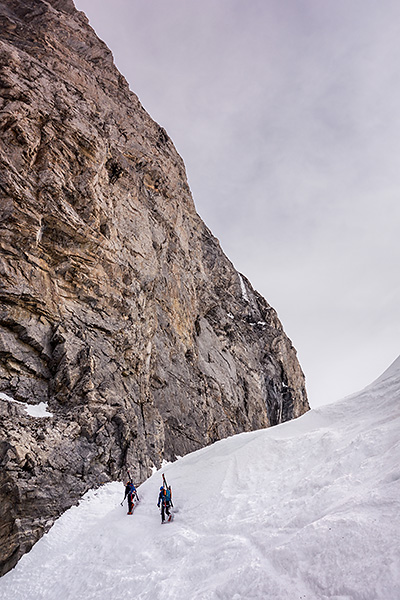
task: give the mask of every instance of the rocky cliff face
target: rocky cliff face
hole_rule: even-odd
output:
[[[303,375],[290,340],[286,337],[275,311],[234,268],[195,210],[182,162],[165,130],[152,121],[113,64],[112,55],[70,0],[0,0],[0,163],[0,278],[0,516],[1,572],[7,571],[51,525],[55,519],[90,487],[125,476],[127,465],[139,483],[165,458],[169,460],[235,433],[271,425],[299,416],[308,409]],[[35,406],[45,401],[52,416],[34,417],[12,399]]]

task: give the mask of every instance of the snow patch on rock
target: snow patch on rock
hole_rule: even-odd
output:
[[[42,402],[34,405],[18,401],[4,393],[0,392],[0,399],[17,404],[24,408],[27,414],[32,417],[37,418],[52,417],[54,414],[48,411],[48,406],[47,402]]]
[[[250,302],[246,287],[244,280],[240,273],[238,273],[241,289],[243,299],[247,302]]]

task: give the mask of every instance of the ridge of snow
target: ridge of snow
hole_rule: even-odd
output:
[[[0,578],[0,598],[10,600],[105,600],[123,598],[139,600],[306,600],[393,600],[400,597],[400,526],[398,516],[400,512],[400,370],[348,398],[307,413],[298,419],[264,430],[240,434],[213,444],[165,466],[139,487],[140,502],[131,517],[120,505],[124,494],[123,483],[111,483],[88,493],[79,505],[67,511],[11,572]],[[175,521],[161,527],[156,505],[162,472],[173,489]]]
[[[368,387],[374,386],[374,385],[394,376],[400,376],[400,356],[398,356],[388,368],[384,372],[384,373],[369,386]]]

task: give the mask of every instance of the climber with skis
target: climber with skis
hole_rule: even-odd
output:
[[[127,483],[125,487],[125,494],[123,502],[122,501],[121,506],[127,497],[128,499],[128,512],[127,514],[131,515],[133,511],[134,505],[134,497],[138,498],[137,494],[136,489],[131,479],[127,482]]]
[[[160,488],[157,505],[160,508],[161,505],[161,521],[162,525],[166,520],[166,517],[168,517],[167,521],[171,521],[172,519],[171,507],[173,507],[172,498],[172,494],[171,487],[167,485],[167,483],[164,474],[163,476],[163,484]]]

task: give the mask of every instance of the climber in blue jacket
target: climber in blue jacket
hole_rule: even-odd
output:
[[[171,516],[170,509],[172,505],[171,491],[169,487],[161,486],[160,489],[157,506],[160,507],[161,504],[161,522],[164,523],[167,515],[169,521],[171,520]]]
[[[134,497],[137,493],[136,494],[136,489],[132,481],[129,480],[126,485],[125,488],[125,492],[124,501],[127,496],[128,500],[128,514],[131,515],[133,511],[134,503],[133,501]]]

